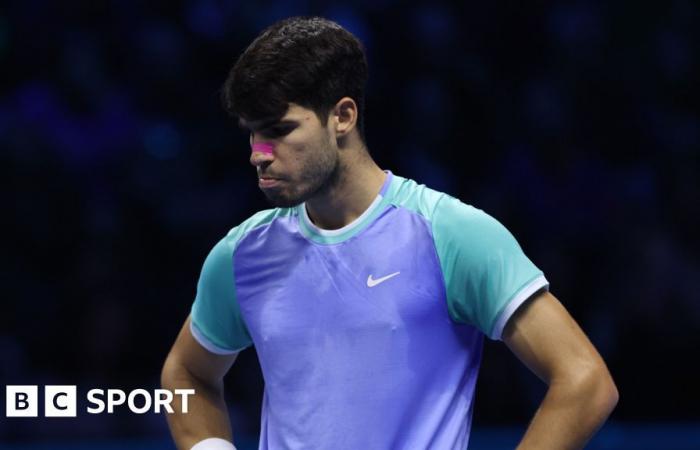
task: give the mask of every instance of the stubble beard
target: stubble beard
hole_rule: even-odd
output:
[[[296,206],[312,198],[326,193],[336,185],[341,175],[340,161],[338,156],[328,144],[320,153],[318,157],[307,160],[302,167],[300,179],[296,184],[290,185],[287,190],[279,191],[272,190],[263,192],[273,207],[287,208]]]

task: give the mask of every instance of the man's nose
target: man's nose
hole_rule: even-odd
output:
[[[251,145],[252,149],[250,158],[250,162],[253,166],[257,167],[262,165],[265,163],[269,163],[274,160],[274,156],[273,152],[274,146],[272,143],[259,141],[253,136],[251,136]]]

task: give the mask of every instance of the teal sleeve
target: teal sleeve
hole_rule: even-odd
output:
[[[500,339],[507,320],[523,302],[540,289],[549,287],[543,274],[527,257],[511,233],[493,217],[450,196],[445,196],[437,203],[432,220],[433,235],[446,287],[448,309],[453,320],[474,325],[492,339]]]
[[[214,246],[205,261],[199,279],[196,296],[191,313],[191,331],[198,342],[213,353],[224,354],[235,353],[252,344],[251,338],[242,318],[236,295],[233,262],[233,253],[236,241],[229,235]]]

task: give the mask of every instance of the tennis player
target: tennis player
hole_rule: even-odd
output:
[[[377,166],[365,145],[363,122],[367,62],[359,40],[336,23],[321,18],[290,18],[274,24],[257,37],[236,62],[223,88],[224,105],[250,133],[252,165],[257,169],[259,186],[275,208],[257,213],[229,231],[212,249],[203,265],[192,310],[166,360],[161,377],[164,388],[195,388],[187,414],[169,414],[169,426],[179,449],[230,450],[235,448],[221,382],[241,350],[256,347],[265,383],[259,449],[397,449],[467,449],[476,385],[484,337],[501,341],[549,387],[518,448],[525,449],[569,449],[582,448],[615,407],[619,395],[604,361],[566,310],[550,292],[544,273],[533,264],[506,228],[485,212]]]

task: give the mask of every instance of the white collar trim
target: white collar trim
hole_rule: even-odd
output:
[[[362,214],[350,223],[338,229],[331,230],[319,228],[309,218],[305,202],[299,205],[300,215],[306,226],[316,234],[324,236],[333,237],[343,234],[351,230],[363,222],[374,210],[379,204],[383,198],[383,197],[380,193]]]

